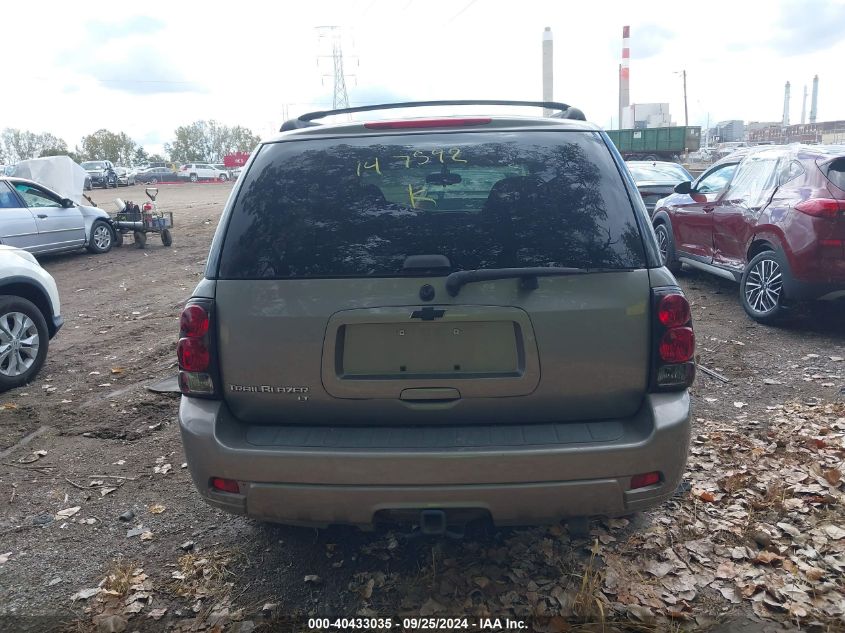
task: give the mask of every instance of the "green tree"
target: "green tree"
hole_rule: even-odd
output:
[[[12,128],[5,128],[0,136],[0,152],[3,156],[3,160],[12,163],[48,155],[58,155],[67,153],[67,145],[65,141],[50,133],[34,133],[29,131]]]
[[[175,130],[173,143],[165,144],[165,150],[174,162],[210,162],[215,163],[222,162],[224,156],[237,151],[248,152],[252,151],[261,139],[250,130],[242,126],[229,127],[212,120],[207,121],[201,120],[186,126],[181,126]]]
[[[82,153],[83,160],[109,160],[117,164],[126,165],[131,163],[136,151],[136,144],[125,132],[115,133],[103,129],[82,138]]]
[[[150,159],[146,151],[142,146],[138,145],[132,157],[131,164],[133,166],[137,166],[147,164],[150,160]]]

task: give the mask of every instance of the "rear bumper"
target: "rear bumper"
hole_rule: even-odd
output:
[[[179,416],[185,453],[195,485],[207,503],[231,512],[282,523],[321,526],[338,523],[371,527],[377,514],[433,509],[487,512],[497,525],[523,525],[547,523],[578,516],[617,516],[659,505],[674,493],[685,468],[690,436],[688,393],[648,394],[640,411],[630,419],[567,424],[422,428],[394,427],[251,427],[235,421],[224,402],[182,398]],[[651,471],[661,472],[660,484],[630,491],[630,476]],[[208,486],[211,477],[234,479],[240,483],[240,494],[217,492]]]

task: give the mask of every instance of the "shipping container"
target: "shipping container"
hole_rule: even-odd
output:
[[[701,136],[701,128],[697,126],[674,126],[668,127],[632,129],[606,130],[607,134],[625,159],[644,160],[676,160],[686,153],[696,151],[700,148]]]

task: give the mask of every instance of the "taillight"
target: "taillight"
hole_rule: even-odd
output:
[[[674,327],[669,329],[664,333],[659,346],[659,353],[661,361],[668,363],[680,363],[688,361],[692,359],[694,354],[695,340],[694,334],[692,328],[688,327]]]
[[[180,370],[179,377],[180,389],[184,395],[204,397],[215,397],[217,393],[216,388],[216,368],[211,325],[211,316],[212,304],[211,300],[197,299],[186,305],[180,316],[180,336],[177,346],[177,356]]]
[[[657,313],[660,323],[666,327],[675,327],[685,325],[691,319],[689,303],[683,295],[677,294],[670,294],[662,297],[659,304]]]
[[[218,477],[213,477],[210,481],[211,488],[217,491],[226,492],[236,494],[240,493],[239,485],[237,481]]]
[[[484,118],[457,118],[435,119],[417,119],[393,121],[381,121],[364,123],[364,127],[368,129],[409,129],[432,128],[477,126],[492,123],[492,118],[486,117]]]
[[[695,350],[695,337],[692,325],[690,305],[682,292],[678,287],[663,287],[653,289],[652,306],[653,310],[652,327],[652,338],[654,345],[652,356],[651,387],[652,391],[668,391],[686,389],[692,384],[695,374],[694,354]]]
[[[660,483],[660,472],[651,472],[633,476],[631,479],[630,487],[632,490],[646,487]]]
[[[834,218],[845,212],[845,200],[840,200],[825,198],[810,198],[795,204],[794,208],[803,213],[814,217],[829,218]]]

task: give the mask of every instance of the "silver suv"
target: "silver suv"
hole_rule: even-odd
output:
[[[379,522],[414,522],[431,534],[476,519],[491,519],[496,525],[535,524],[564,519],[583,528],[587,517],[622,515],[657,505],[672,496],[683,474],[690,436],[688,387],[694,378],[694,339],[688,302],[660,258],[644,205],[620,156],[605,134],[564,103],[472,102],[477,105],[530,105],[560,110],[553,118],[458,116],[319,125],[314,122],[329,115],[421,105],[448,107],[467,104],[453,101],[373,106],[305,115],[284,125],[279,136],[260,144],[235,187],[214,236],[205,276],[182,312],[178,348],[182,397],[179,416],[185,452],[195,485],[209,503],[225,510],[275,522],[320,526],[339,523],[370,527]]]
[[[222,182],[227,181],[229,177],[228,173],[208,163],[190,163],[181,165],[178,174],[180,179],[187,179],[193,182],[197,182],[201,180],[218,180]]]

